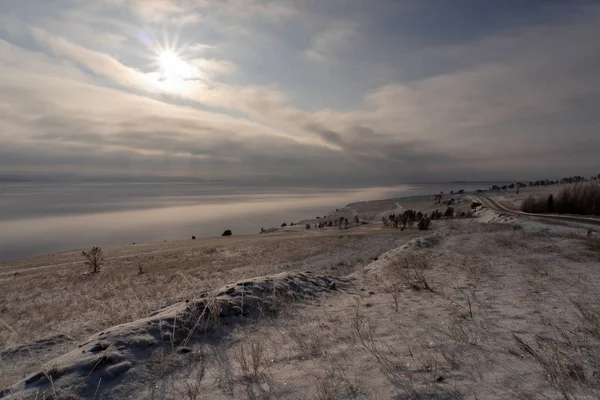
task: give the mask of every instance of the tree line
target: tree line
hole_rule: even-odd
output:
[[[529,187],[546,187],[554,185],[563,184],[572,184],[597,181],[600,181],[600,173],[589,178],[587,178],[578,175],[574,176],[566,177],[556,180],[551,180],[547,179],[525,182],[518,182],[507,185],[501,185],[503,186],[495,185],[492,186],[487,190],[492,191],[496,191],[513,189],[517,189]]]
[[[409,209],[399,214],[390,214],[387,218],[382,216],[382,221],[385,226],[402,229],[411,228],[416,225],[419,230],[429,230],[433,220],[460,218],[466,218],[471,217],[471,212],[461,212],[459,213],[455,211],[454,207],[448,206],[444,212],[441,212],[437,209],[429,215],[426,213]]]
[[[561,189],[557,196],[552,195],[535,197],[531,196],[524,200],[521,206],[522,211],[530,213],[550,213],[567,214],[590,215],[600,215],[600,182],[586,182],[584,183],[577,183]]]

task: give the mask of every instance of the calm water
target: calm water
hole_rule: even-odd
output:
[[[331,210],[357,201],[423,194],[462,189],[486,188],[488,184],[420,184],[391,187],[341,190],[305,189],[288,189],[277,191],[262,189],[240,189],[192,183],[51,184],[0,184],[0,260],[71,249],[121,244],[158,242],[188,238],[194,235],[198,237],[218,236],[226,229],[231,229],[234,234],[250,234],[259,232],[261,227],[266,228],[319,215],[324,215]]]

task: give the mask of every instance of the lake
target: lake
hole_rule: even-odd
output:
[[[258,233],[262,227],[267,228],[324,214],[353,202],[434,193],[459,189],[470,190],[489,187],[488,183],[472,184],[410,184],[397,186],[353,189],[318,189],[294,188],[277,190],[261,188],[236,188],[222,185],[195,183],[124,183],[22,184],[0,183],[0,261],[43,253],[90,247],[136,243],[148,243],[186,239],[194,235],[198,237],[218,236],[226,229],[231,229],[234,235]]]

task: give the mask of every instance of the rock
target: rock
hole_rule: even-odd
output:
[[[225,230],[222,235],[223,236],[232,236],[232,231],[230,230]]]
[[[106,350],[109,346],[109,344],[107,343],[101,342],[97,342],[88,350],[91,352],[95,353],[97,352]]]
[[[118,376],[132,368],[132,364],[128,361],[124,361],[117,364],[110,366],[106,368],[106,372],[109,376],[114,377]]]
[[[188,347],[181,347],[177,349],[177,353],[182,354],[187,354],[193,351],[192,350],[192,349]]]

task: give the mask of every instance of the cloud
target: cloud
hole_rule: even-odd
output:
[[[213,75],[231,74],[235,72],[237,68],[235,64],[229,61],[224,60],[208,59],[196,59],[193,63],[203,72]]]
[[[103,0],[104,4],[111,6],[128,7],[140,18],[149,22],[171,22],[177,24],[190,24],[199,22],[202,18],[204,13],[217,14],[238,20],[259,19],[273,21],[280,21],[288,19],[297,14],[297,8],[294,1],[284,0],[273,1],[269,0]]]
[[[361,175],[373,173],[358,167],[365,161],[343,155],[329,149],[300,142],[281,134],[278,130],[247,120],[175,105],[85,83],[54,77],[42,77],[22,69],[6,68],[0,82],[0,94],[13,93],[9,108],[0,107],[0,118],[4,123],[3,140],[10,138],[0,152],[0,165],[3,171],[72,172],[94,174],[124,174],[190,175],[213,179],[268,179],[279,184],[287,182],[300,182],[318,184],[332,184],[343,181],[348,171],[354,169]]]
[[[185,50],[187,53],[196,54],[203,54],[208,51],[212,50],[218,47],[217,45],[213,45],[202,43],[193,43],[195,44],[186,46]]]
[[[171,19],[171,22],[180,26],[190,24],[195,24],[201,21],[202,17],[203,17],[201,13],[195,12],[191,13],[187,13],[183,15],[179,15]]]
[[[162,20],[168,17],[177,16],[184,13],[185,10],[175,2],[170,0],[139,0],[131,2],[131,4],[137,15],[146,20],[157,22]]]
[[[356,24],[349,22],[344,22],[328,27],[312,38],[310,48],[305,50],[304,54],[309,60],[319,62],[329,62],[334,60],[343,52],[352,48],[354,42],[358,37]]]
[[[78,45],[72,43],[62,38],[54,36],[41,29],[33,27],[31,30],[33,37],[40,45],[45,47],[57,56],[73,61],[84,66],[95,74],[111,78],[117,83],[129,87],[149,87],[143,74],[120,63],[112,57],[106,54],[90,50]]]
[[[15,38],[28,39],[22,32],[29,32],[37,47],[25,51],[25,45],[0,40],[0,103],[0,119],[3,123],[0,167],[4,171],[72,171],[104,174],[145,172],[160,175],[190,175],[206,178],[277,184],[310,183],[316,186],[388,184],[404,180],[502,179],[591,172],[598,165],[594,149],[600,148],[599,122],[595,105],[600,101],[599,55],[595,50],[594,38],[600,35],[600,7],[590,7],[550,23],[510,29],[457,44],[436,44],[403,54],[404,60],[368,60],[381,68],[417,71],[428,65],[440,66],[426,75],[412,74],[413,79],[390,79],[358,96],[353,107],[299,107],[298,100],[306,85],[305,105],[317,97],[309,74],[323,73],[326,82],[361,61],[352,56],[356,45],[368,42],[361,24],[333,22],[327,26],[320,26],[316,35],[307,38],[308,51],[299,39],[294,50],[301,56],[287,65],[297,69],[292,83],[281,78],[287,72],[274,69],[273,60],[265,58],[258,65],[270,78],[269,85],[251,81],[250,62],[208,57],[203,53],[216,47],[202,44],[183,47],[193,57],[186,61],[203,73],[199,81],[184,82],[185,90],[171,90],[150,75],[154,67],[125,53],[101,51],[38,27],[13,31]],[[177,18],[189,3],[177,2],[174,8],[158,5],[162,17]],[[369,45],[392,53],[395,44],[382,37]],[[353,87],[372,78],[365,72],[341,83]],[[228,2],[222,6],[267,7],[267,2]],[[213,22],[206,5],[194,5],[202,9],[206,24]],[[306,67],[304,57],[327,64]],[[199,37],[218,44],[229,37]],[[253,42],[253,38],[239,37],[239,47]],[[340,94],[344,88],[333,83],[327,89]],[[297,10],[296,4],[288,4],[289,10]],[[226,53],[227,43],[217,49]]]

